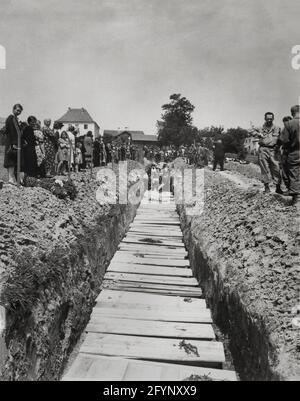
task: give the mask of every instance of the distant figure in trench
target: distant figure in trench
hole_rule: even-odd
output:
[[[225,151],[221,135],[218,135],[215,139],[213,145],[213,152],[214,156],[213,167],[214,172],[219,164],[220,167],[220,171],[224,171],[225,156]]]

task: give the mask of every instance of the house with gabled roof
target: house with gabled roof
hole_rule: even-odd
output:
[[[67,112],[60,118],[56,122],[64,124],[60,131],[67,131],[70,126],[74,126],[77,131],[79,132],[79,136],[86,135],[90,130],[93,134],[93,138],[99,137],[100,133],[100,128],[98,124],[91,116],[86,109],[82,108],[69,108]]]

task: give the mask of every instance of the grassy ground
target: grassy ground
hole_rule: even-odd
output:
[[[7,173],[3,166],[4,160],[4,147],[2,146],[0,146],[0,180],[7,181]]]

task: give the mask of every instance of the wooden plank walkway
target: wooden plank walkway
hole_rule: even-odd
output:
[[[207,307],[197,280],[193,277],[182,238],[179,219],[175,209],[175,202],[170,194],[170,203],[147,203],[147,193],[139,208],[135,219],[113,258],[104,278],[103,288],[97,300],[86,329],[86,335],[76,358],[63,378],[64,381],[75,380],[124,381],[131,380],[158,381],[167,380],[178,381],[193,376],[199,376],[214,380],[224,380],[233,381],[237,380],[235,372],[221,369],[225,359],[223,344],[216,340],[210,311]]]

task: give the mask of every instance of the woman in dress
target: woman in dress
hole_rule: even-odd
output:
[[[59,146],[57,154],[57,174],[60,175],[66,175],[66,173],[69,167],[70,157],[70,146],[69,139],[68,135],[66,131],[63,131],[59,140]]]
[[[87,168],[91,168],[93,160],[92,161],[93,155],[93,136],[91,131],[88,131],[88,132],[84,138],[85,155],[86,167]]]
[[[58,149],[56,136],[53,129],[49,128],[51,127],[51,119],[46,119],[44,120],[44,124],[43,131],[42,129],[44,139],[45,155],[45,167],[46,177],[51,177],[55,172],[55,156]]]
[[[37,120],[34,116],[30,116],[27,121],[28,125],[24,130],[22,136],[22,171],[27,175],[25,176],[36,177],[38,174],[38,167],[36,149],[36,140],[34,132],[35,125]]]
[[[5,125],[5,149],[4,166],[7,170],[8,174],[8,182],[12,184],[17,184],[16,177],[17,159],[18,137],[18,130],[20,133],[20,128],[19,124],[18,117],[22,112],[23,108],[20,104],[16,104],[13,108],[13,112],[7,119]]]

